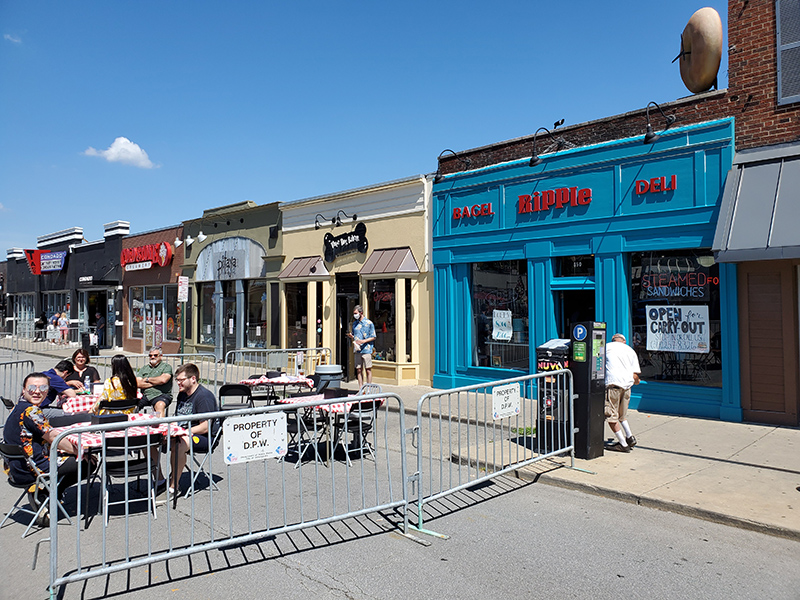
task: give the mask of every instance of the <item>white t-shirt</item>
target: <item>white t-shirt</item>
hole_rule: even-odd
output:
[[[634,350],[626,344],[621,342],[611,342],[606,345],[606,386],[613,385],[627,389],[634,385],[633,373],[641,373],[638,358]]]

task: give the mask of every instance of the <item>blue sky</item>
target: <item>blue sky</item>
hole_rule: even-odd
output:
[[[642,108],[650,101],[665,102],[689,95],[672,60],[678,53],[682,29],[695,10],[710,5],[721,14],[727,46],[727,2],[662,2],[518,1],[292,2],[166,2],[160,1],[68,2],[0,0],[0,261],[9,247],[35,248],[37,236],[80,225],[89,241],[102,238],[104,222],[130,220],[132,233],[151,230],[201,216],[202,210],[250,199],[260,204],[299,199],[435,171],[437,155],[446,147],[459,151],[529,134],[562,118],[570,125]],[[721,89],[727,86],[726,49],[718,78]]]

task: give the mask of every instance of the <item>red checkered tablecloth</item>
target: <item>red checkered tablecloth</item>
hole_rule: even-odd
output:
[[[246,379],[239,382],[247,386],[265,385],[269,384],[274,385],[304,385],[310,388],[314,386],[313,380],[304,377],[283,375],[283,376],[276,378],[267,378],[265,375],[255,379]]]
[[[328,404],[322,404],[316,408],[334,414],[342,414],[350,411],[353,405],[359,401],[354,401],[352,402],[340,402]],[[277,402],[285,404],[297,404],[303,402],[321,402],[325,400],[325,396],[322,393],[317,395],[285,398],[278,399]],[[357,396],[349,396],[348,397],[354,398]],[[379,404],[382,404],[382,399]]]
[[[67,413],[72,414],[82,412],[88,412],[101,397],[101,395],[87,394],[79,395],[73,398],[68,398],[61,406],[62,410]]]
[[[147,427],[146,422],[157,418],[156,416],[137,413],[128,415],[128,421],[141,421],[142,425],[133,426],[126,429],[113,430],[102,432],[87,432],[71,434],[65,437],[79,449],[79,458],[82,458],[84,451],[102,447],[104,437],[125,437],[127,431],[127,436],[138,436],[150,434],[165,434],[169,431],[170,437],[181,437],[190,435],[187,430],[174,423],[163,423]],[[72,429],[85,426],[89,423],[77,423],[68,426],[55,428],[51,431],[57,434]]]

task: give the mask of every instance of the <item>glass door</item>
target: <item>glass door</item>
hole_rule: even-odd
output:
[[[152,347],[161,347],[163,342],[164,330],[164,322],[163,301],[145,301],[145,328],[144,333],[145,351]]]

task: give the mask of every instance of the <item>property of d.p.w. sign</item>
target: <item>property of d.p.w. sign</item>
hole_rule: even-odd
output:
[[[546,211],[553,209],[562,209],[568,206],[576,207],[590,204],[592,200],[592,190],[589,188],[580,189],[576,187],[569,188],[558,188],[554,190],[537,191],[530,195],[522,195],[518,196],[518,214]]]

